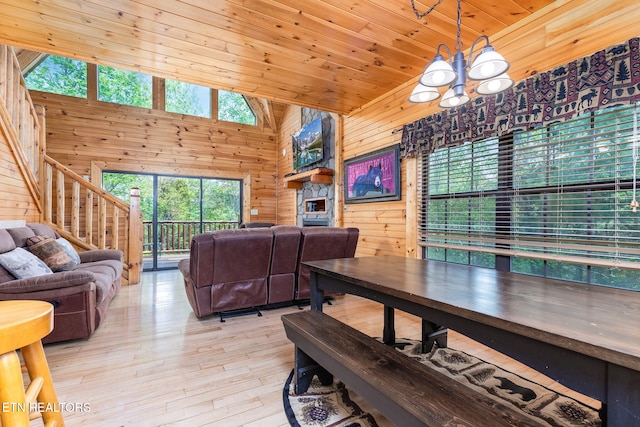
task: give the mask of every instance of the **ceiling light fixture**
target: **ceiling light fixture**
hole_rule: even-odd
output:
[[[466,91],[466,79],[481,81],[476,89],[477,93],[483,95],[495,94],[503,91],[512,86],[513,82],[506,73],[510,65],[490,44],[487,35],[480,35],[473,43],[470,50],[469,59],[469,67],[461,50],[461,0],[457,0],[457,28],[456,51],[453,57],[447,45],[442,43],[438,45],[435,57],[425,68],[417,86],[413,90],[409,98],[410,102],[419,103],[432,101],[440,97],[440,92],[435,88],[449,86],[439,104],[440,108],[450,108],[463,105],[471,99]],[[412,7],[415,14],[420,19],[427,15],[444,0],[440,0],[424,14],[419,13],[415,6],[415,0],[411,0]],[[477,43],[482,41],[486,43],[477,57],[473,59],[473,52]],[[446,50],[448,57],[447,62],[441,54],[441,49]]]

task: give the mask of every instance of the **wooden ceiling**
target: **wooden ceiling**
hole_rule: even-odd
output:
[[[411,0],[59,0],[42,1],[22,0],[0,0],[0,42],[29,50],[66,56],[90,62],[140,71],[160,77],[176,79],[283,103],[307,106],[338,113],[347,114],[416,77],[433,57],[438,44],[445,43],[451,48],[455,47],[457,4],[456,0],[443,0],[425,19],[418,19],[412,9]],[[475,38],[481,34],[492,35],[550,4],[554,0],[462,0],[462,49],[468,49]],[[439,0],[415,1],[416,8],[423,13]]]

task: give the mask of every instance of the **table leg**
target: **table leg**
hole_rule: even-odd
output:
[[[318,275],[315,271],[311,271],[310,276],[310,302],[311,310],[322,311],[323,309],[324,291],[318,288]]]
[[[62,414],[53,383],[46,358],[41,341],[37,341],[21,349],[21,352],[30,377],[32,380],[37,377],[41,377],[43,380],[42,388],[37,398],[38,402],[42,403],[45,410],[41,413],[45,424],[55,419],[57,427],[64,427],[65,425]]]
[[[630,369],[609,363],[608,370],[608,387],[607,400],[604,404],[604,414],[600,414],[606,421],[606,425],[611,426],[636,426],[640,425],[640,371]]]
[[[384,317],[383,338],[383,342],[388,345],[395,345],[395,335],[394,312],[394,308],[384,305]]]

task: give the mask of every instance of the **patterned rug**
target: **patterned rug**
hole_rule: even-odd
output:
[[[443,349],[435,347],[429,354],[420,354],[420,347],[416,341],[408,340],[401,346],[400,351],[446,374],[460,382],[492,397],[509,403],[520,410],[554,427],[568,427],[579,426],[598,427],[602,424],[597,410],[506,370],[464,352],[448,348]],[[393,427],[392,423],[363,400],[352,391],[348,391],[344,384],[337,380],[330,386],[322,386],[316,377],[307,393],[295,396],[291,372],[283,390],[283,396],[285,412],[292,427]]]

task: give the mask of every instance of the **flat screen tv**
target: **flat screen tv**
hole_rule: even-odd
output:
[[[293,167],[297,170],[322,160],[323,158],[323,138],[322,121],[320,117],[306,125],[298,132],[292,136],[293,152]]]

